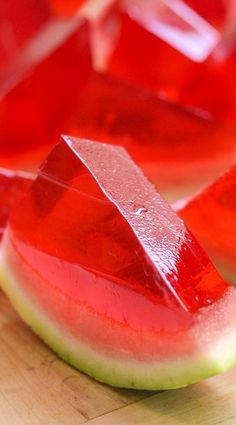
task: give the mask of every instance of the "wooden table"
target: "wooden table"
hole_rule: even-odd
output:
[[[85,423],[91,425],[236,425],[236,369],[202,383],[196,384],[183,389],[156,393],[141,391],[131,391],[115,389],[98,383],[83,374],[76,371],[61,360],[37,338],[15,313],[5,296],[0,291],[0,425],[79,425]]]

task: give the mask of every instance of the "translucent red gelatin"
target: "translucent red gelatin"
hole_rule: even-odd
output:
[[[25,169],[34,167],[48,152],[49,146],[53,145],[60,134],[66,130],[71,113],[74,109],[81,89],[87,80],[91,70],[91,58],[89,44],[89,33],[87,23],[75,18],[65,19],[53,19],[45,25],[17,57],[0,74],[0,158],[1,164],[10,168],[17,167]]]
[[[229,20],[226,14],[222,16],[222,31],[218,30],[183,1],[162,0],[158,1],[127,0],[122,2],[123,6],[120,16],[121,22],[121,27],[119,39],[108,66],[109,71],[115,74],[157,91],[162,92],[170,98],[185,104],[200,108],[218,118],[234,122],[236,117],[236,83],[235,79],[236,63],[234,51],[235,47],[235,29],[236,15],[234,20]]]
[[[50,17],[50,13],[47,0],[1,0],[0,3],[0,67],[10,60],[19,50],[39,29]]]
[[[57,14],[63,16],[70,16],[77,12],[81,6],[82,5],[87,2],[85,1],[87,0],[47,0],[49,1],[53,11]]]
[[[194,234],[200,241],[215,264],[230,281],[236,284],[236,196],[236,165],[233,168],[197,196],[187,201],[177,204],[178,209],[178,213],[185,221],[188,226]]]
[[[234,3],[234,0],[207,0],[203,1],[195,0],[185,0],[185,3],[189,6],[202,17],[216,28],[222,29],[226,21],[229,4],[230,2]]]
[[[68,129],[69,133],[94,140],[99,140],[124,146],[150,179],[157,185],[158,189],[170,199],[192,193],[221,174],[229,166],[236,161],[236,130],[204,118],[164,100],[152,93],[141,89],[105,74],[93,73],[81,94],[78,102],[74,117]]]
[[[23,195],[32,182],[33,176],[27,173],[15,172],[9,170],[1,169],[0,167],[0,241],[1,239],[7,223],[7,220],[12,209],[20,199]]]
[[[25,267],[47,285],[49,291],[53,290],[70,305],[70,298],[89,307],[97,313],[132,327],[138,325],[152,329],[174,330],[191,325],[193,318],[192,314],[201,308],[217,301],[228,287],[214,269],[208,258],[182,221],[156,191],[122,148],[109,145],[70,138],[66,138],[66,143],[59,144],[52,152],[29,191],[10,219],[9,236],[15,252],[20,254],[22,271]],[[44,298],[45,290],[36,296]],[[57,306],[50,305],[56,312]],[[30,285],[29,292],[35,289]]]
[[[90,38],[93,57],[93,63],[96,69],[103,69],[111,52],[114,48],[114,45],[117,38],[119,26],[119,22],[117,14],[118,10],[119,0],[71,0],[67,1],[63,0],[49,0],[54,13],[62,17],[69,16],[79,16],[87,18],[90,23]]]

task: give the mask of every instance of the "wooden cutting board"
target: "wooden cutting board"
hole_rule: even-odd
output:
[[[22,321],[13,310],[5,296],[0,291],[0,425],[78,425],[82,424],[93,425],[222,425],[236,425],[236,369],[202,383],[196,384],[183,389],[156,393],[141,391],[131,391],[116,389],[98,383],[81,373],[68,366],[40,341]]]

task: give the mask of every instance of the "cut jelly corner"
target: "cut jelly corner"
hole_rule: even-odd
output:
[[[68,129],[69,133],[93,140],[97,140],[120,145],[126,148],[129,153],[159,190],[169,201],[195,193],[215,179],[236,161],[236,131],[233,127],[216,122],[193,111],[185,109],[174,103],[169,102],[156,94],[119,79],[106,73],[97,73],[93,72],[90,76],[81,93]]]
[[[1,248],[1,279],[2,287],[23,319],[67,362],[100,381],[120,387],[160,389],[180,387],[216,374],[236,364],[235,324],[236,320],[236,290],[228,286],[218,274],[198,243],[186,228],[183,222],[157,192],[153,185],[148,181],[123,148],[65,136],[63,141],[57,145],[42,166],[38,176],[23,199],[11,215]]]
[[[68,121],[75,106],[81,89],[86,82],[92,69],[89,39],[89,26],[87,22],[79,18],[71,18],[65,19],[51,18],[24,47],[19,55],[14,58],[0,73],[0,164],[7,168],[14,168],[35,170],[43,159],[49,153],[50,149],[57,141],[61,133],[67,130]]]
[[[12,210],[19,201],[23,195],[29,187],[32,182],[34,175],[32,174],[18,171],[18,172],[6,169],[0,168],[0,242],[5,230],[8,218]]]
[[[119,0],[73,0],[69,1],[59,0],[49,0],[54,12],[58,15],[63,17],[68,16],[79,16],[88,19],[90,23],[90,37],[93,62],[93,66],[98,70],[104,69],[109,58],[114,48],[119,32],[119,19],[117,15],[119,7]]]
[[[236,201],[235,197],[236,189],[236,166],[234,166],[211,185],[194,197],[186,200],[183,199],[175,203],[174,208],[183,219],[189,228],[202,245],[217,268],[228,282],[232,284],[236,285]]]
[[[212,12],[218,22],[215,28],[211,20],[207,21],[206,12],[207,7],[198,7],[194,10],[194,2],[163,0],[158,2],[151,0],[144,2],[140,0],[125,0],[120,3],[120,30],[113,51],[108,59],[106,68],[109,72],[161,93],[171,99],[179,102],[184,105],[194,107],[205,111],[216,118],[234,123],[236,116],[236,87],[234,75],[236,71],[235,44],[235,28],[236,16],[226,11],[222,14],[220,23],[219,18],[221,5]],[[202,12],[202,16],[197,12],[200,8]],[[215,6],[209,5],[209,11]]]

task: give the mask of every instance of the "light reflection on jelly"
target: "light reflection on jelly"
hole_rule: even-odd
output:
[[[200,62],[205,60],[216,46],[220,39],[220,33],[183,1],[179,0],[163,0],[157,1],[149,0],[144,2],[141,0],[137,1],[128,0],[125,4],[131,17],[135,19],[148,30],[182,53],[193,61]]]

